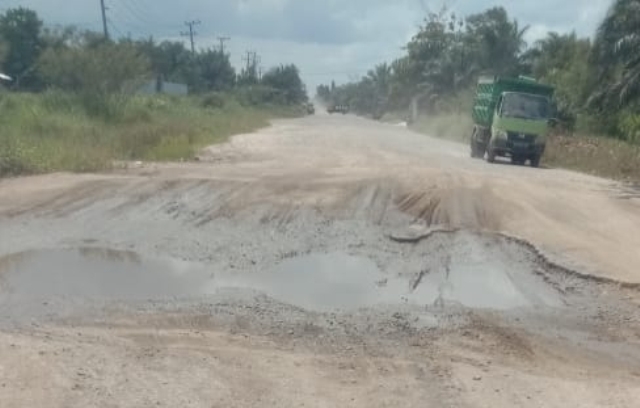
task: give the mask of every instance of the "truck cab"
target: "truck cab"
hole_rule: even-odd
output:
[[[513,92],[505,92],[501,96],[493,121],[491,132],[492,136],[488,148],[488,154],[491,162],[495,156],[509,156],[515,164],[523,164],[528,158],[531,162],[532,166],[537,167],[545,149],[549,120],[550,102],[547,97],[533,94]]]
[[[538,167],[541,158],[544,153],[551,114],[551,96],[554,89],[538,83],[531,79],[522,77],[517,79],[510,79],[498,78],[491,80],[481,81],[478,86],[473,116],[475,123],[471,143],[472,157],[482,157],[486,153],[488,162],[493,162],[497,156],[510,157],[513,164],[524,164],[528,159],[533,167]]]

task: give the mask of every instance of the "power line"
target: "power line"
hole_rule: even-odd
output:
[[[172,24],[167,22],[165,18],[161,19],[157,18],[157,13],[154,18],[153,12],[155,5],[153,2],[150,4],[145,0],[120,0],[126,2],[131,6],[131,13],[135,15],[142,23],[150,25],[154,27],[161,27],[174,30],[180,25],[177,24]]]
[[[142,25],[138,23],[122,10],[118,8],[114,8],[111,14],[114,18],[109,19],[112,23],[117,20],[118,22],[118,26],[126,26],[127,30],[135,32],[141,35],[145,34],[147,32],[147,28]]]
[[[156,24],[148,18],[145,13],[140,11],[131,5],[135,3],[131,3],[127,0],[120,0],[119,4],[123,6],[127,10],[128,14],[136,20],[141,22],[144,25],[151,25]]]
[[[153,12],[157,10],[153,8],[156,6],[156,1],[152,1],[150,5],[144,0],[129,0],[133,6],[135,8],[142,14],[146,16],[150,14],[150,12]],[[122,1],[126,1],[128,0],[124,0]]]
[[[150,23],[157,19],[150,17],[150,12],[154,10],[152,6],[143,6],[139,4],[137,0],[120,0],[128,3],[132,8],[132,12],[141,20],[145,22]]]
[[[155,22],[155,18],[149,17],[150,13],[143,10],[146,8],[153,11],[153,7],[146,7],[147,3],[139,3],[140,0],[101,0],[106,2],[111,1],[111,7],[106,7],[115,18],[111,18],[111,23],[117,20],[119,28],[125,27],[128,32],[133,33],[138,37],[148,37],[157,34],[162,36],[166,36],[169,30],[173,31],[179,26],[176,24],[171,24],[167,22]]]
[[[126,38],[127,36],[124,35],[113,23],[114,22],[108,21],[108,25],[122,38]]]

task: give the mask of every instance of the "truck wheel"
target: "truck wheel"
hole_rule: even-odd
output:
[[[477,155],[477,151],[475,137],[476,131],[474,126],[470,140],[470,152],[471,158],[476,158],[478,154]]]
[[[496,155],[494,150],[493,149],[489,147],[488,149],[487,147],[487,161],[490,163],[494,163]]]
[[[486,148],[483,144],[476,142],[473,143],[474,147],[473,147],[475,150],[475,156],[471,156],[480,159],[482,159],[483,158],[485,154]]]
[[[485,149],[484,145],[483,145],[477,141],[477,134],[478,130],[474,127],[474,129],[472,133],[470,144],[471,150],[471,157],[474,158],[483,158],[484,156]]]
[[[513,156],[511,159],[512,164],[517,165],[524,165],[525,161],[526,161],[525,158],[524,158],[520,156]]]
[[[471,154],[471,158],[478,158],[479,156],[479,154],[476,142],[472,139],[470,145]]]
[[[531,167],[538,168],[540,163],[541,156],[540,155],[536,155],[532,157],[530,161],[531,163]]]

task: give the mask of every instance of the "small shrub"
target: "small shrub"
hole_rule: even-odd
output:
[[[72,93],[64,92],[59,90],[51,89],[41,94],[41,98],[40,102],[43,107],[50,112],[54,112],[77,113],[80,107],[78,100],[78,96]]]
[[[211,93],[204,95],[201,99],[201,106],[205,108],[220,109],[225,106],[225,96],[219,93]]]
[[[29,172],[29,166],[25,161],[21,151],[20,143],[17,140],[6,135],[0,136],[0,177],[3,177],[17,175]]]
[[[249,86],[238,89],[235,94],[238,101],[242,106],[256,106],[268,104],[281,105],[286,104],[286,98],[282,91],[266,86],[256,85],[254,86]]]
[[[160,110],[156,106],[148,101],[143,99],[130,100],[123,112],[121,121],[126,124],[147,123],[152,122],[153,118],[153,110]]]
[[[640,115],[638,114],[626,113],[621,115],[619,123],[619,130],[623,139],[629,142],[638,144],[640,141]]]

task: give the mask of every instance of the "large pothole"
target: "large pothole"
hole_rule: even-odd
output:
[[[415,264],[425,265],[420,270],[410,271],[401,270],[401,261],[389,268],[363,256],[355,256],[342,252],[314,253],[282,260],[276,264],[245,271],[219,270],[212,266],[166,258],[148,258],[132,252],[92,248],[29,251],[0,258],[0,289],[6,294],[21,298],[74,297],[123,300],[153,300],[210,296],[229,288],[260,292],[281,302],[316,311],[349,310],[383,305],[406,304],[421,306],[443,306],[454,302],[466,307],[504,310],[518,308],[562,307],[564,294],[533,271],[537,266],[524,259],[521,264],[513,262],[521,255],[496,256],[479,236],[474,236],[472,246],[467,235],[463,248],[440,246],[430,253],[414,252]],[[514,251],[527,251],[511,245]]]

